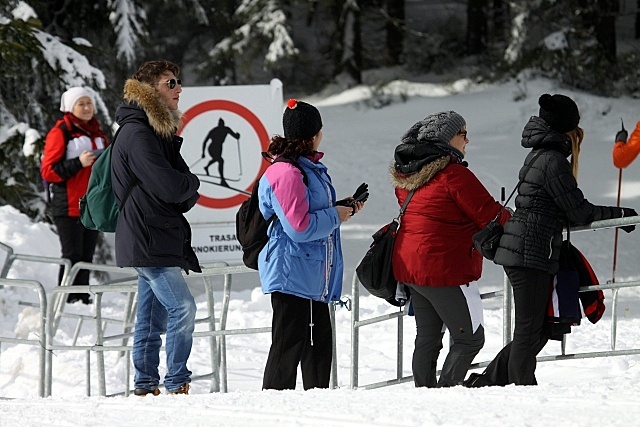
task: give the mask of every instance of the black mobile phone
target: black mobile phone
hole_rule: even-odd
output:
[[[96,149],[91,151],[93,152],[93,153],[96,158],[100,156],[103,153],[104,149]]]

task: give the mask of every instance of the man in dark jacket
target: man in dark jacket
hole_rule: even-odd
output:
[[[189,169],[180,153],[182,139],[175,134],[181,122],[181,113],[177,110],[182,82],[177,78],[180,70],[177,65],[167,61],[151,61],[142,65],[133,77],[125,82],[123,103],[116,110],[116,120],[122,128],[113,149],[111,168],[113,187],[120,209],[115,238],[117,266],[134,267],[138,274],[138,304],[132,355],[135,369],[135,395],[159,394],[159,354],[162,343],[161,334],[166,332],[167,371],[163,385],[169,394],[188,394],[191,373],[186,365],[192,346],[192,335],[195,323],[196,306],[181,270],[201,272],[197,258],[191,247],[191,228],[183,214],[194,206],[198,198],[199,180]]]

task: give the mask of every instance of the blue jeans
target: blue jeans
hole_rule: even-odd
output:
[[[176,391],[183,385],[190,382],[191,371],[187,369],[186,363],[191,351],[195,324],[196,307],[194,299],[190,292],[179,267],[134,267],[138,274],[138,303],[132,355],[135,372],[134,380],[135,388],[153,389],[158,386],[160,379],[158,370],[160,349],[162,344],[161,334],[166,333],[165,348],[167,362],[167,371],[164,381],[165,389],[170,392]]]

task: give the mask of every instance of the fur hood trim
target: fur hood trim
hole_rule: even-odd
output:
[[[404,175],[397,171],[393,163],[390,168],[391,178],[392,185],[397,188],[409,191],[415,190],[429,182],[437,173],[445,168],[451,161],[451,156],[447,155],[439,158],[423,166],[421,170],[411,175]]]
[[[150,125],[159,136],[167,139],[172,138],[176,131],[182,124],[182,113],[178,110],[170,110],[163,102],[158,91],[150,85],[134,79],[128,79],[125,84],[123,97],[125,101],[137,103],[147,115]]]

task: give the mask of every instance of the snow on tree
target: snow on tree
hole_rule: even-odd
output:
[[[530,1],[526,0],[518,0],[516,1],[510,1],[509,4],[514,17],[512,20],[510,32],[510,41],[504,53],[504,60],[509,64],[513,64],[520,58],[527,36],[527,21],[530,11]]]
[[[58,70],[58,74],[60,78],[64,83],[65,87],[63,91],[70,87],[79,86],[85,87],[93,94],[97,109],[102,112],[106,119],[109,120],[110,115],[109,111],[101,97],[94,87],[102,90],[106,89],[106,83],[104,75],[102,71],[92,66],[89,62],[86,57],[82,55],[72,48],[60,42],[59,38],[35,29],[34,34],[41,44],[44,58],[51,68]]]
[[[230,35],[222,40],[210,51],[209,56],[214,60],[219,56],[223,56],[232,53],[238,55],[247,55],[252,58],[251,52],[257,49],[265,51],[264,56],[264,64],[270,65],[299,53],[286,26],[286,15],[275,0],[243,0],[235,12],[235,19],[243,24]]]
[[[54,122],[55,118],[61,114],[58,110],[60,95],[71,86],[83,86],[94,93],[97,108],[109,122],[110,114],[97,90],[106,89],[106,81],[102,72],[91,65],[86,57],[54,36],[41,30],[41,24],[33,8],[25,1],[6,0],[0,9],[0,109],[0,204],[10,204],[31,217],[40,220],[45,219],[42,184],[39,175],[39,156],[42,151],[43,137]]]
[[[145,38],[148,35],[144,27],[146,20],[146,12],[137,4],[135,0],[108,0],[108,6],[111,11],[109,18],[114,27],[114,31],[116,34],[116,52],[117,58],[126,62],[129,67],[133,64],[137,57],[136,53],[139,49],[140,40]]]

